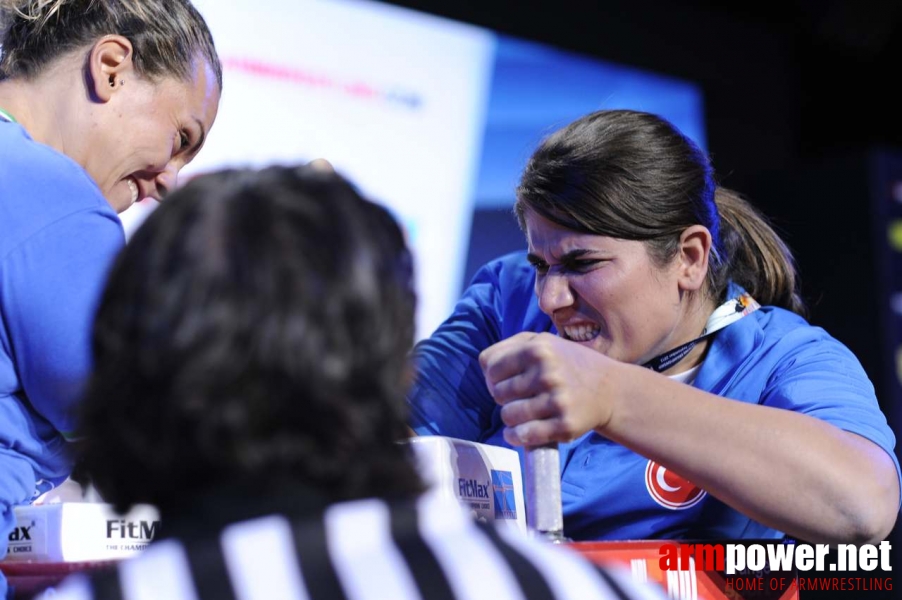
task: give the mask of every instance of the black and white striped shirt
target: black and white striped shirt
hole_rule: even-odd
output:
[[[139,556],[119,563],[115,569],[70,577],[53,592],[54,600],[282,600],[415,600],[563,600],[661,600],[657,591],[634,583],[627,572],[601,570],[567,548],[528,538],[520,531],[508,527],[488,527],[477,523],[456,505],[428,493],[415,503],[397,504],[372,499],[333,504],[317,515],[294,520],[278,514],[229,524],[217,534],[201,540],[163,539],[153,543]]]

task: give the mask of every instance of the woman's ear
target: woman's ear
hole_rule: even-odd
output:
[[[702,288],[706,279],[708,270],[708,260],[712,245],[712,237],[708,229],[701,225],[693,225],[684,230],[680,236],[679,249],[678,282],[682,291],[697,291]]]
[[[127,74],[131,74],[134,70],[133,59],[134,52],[132,44],[126,37],[119,35],[108,35],[99,39],[93,46],[88,56],[86,79],[89,94],[93,100],[100,102],[108,102],[116,92],[120,90],[125,83]]]

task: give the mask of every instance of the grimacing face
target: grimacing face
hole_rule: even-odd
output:
[[[137,201],[146,198],[159,200],[176,187],[178,172],[193,159],[202,146],[216,118],[220,97],[220,90],[213,70],[205,60],[196,59],[191,80],[168,77],[155,81],[142,77],[132,77],[114,84],[122,86],[106,111],[95,136],[95,141],[83,164],[113,208],[118,212],[124,211]]]
[[[661,268],[653,262],[643,242],[575,232],[528,211],[525,218],[530,261],[536,269],[535,291],[542,311],[551,317],[559,335],[622,362],[642,364],[696,336],[697,324],[684,318],[676,265]]]

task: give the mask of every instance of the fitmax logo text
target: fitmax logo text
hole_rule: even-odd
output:
[[[107,520],[106,533],[106,537],[110,539],[114,538],[125,539],[153,539],[161,522],[159,521],[143,521]]]
[[[488,487],[489,489],[489,483],[481,484],[476,480],[459,478],[458,482],[459,486],[459,496],[466,498],[478,498],[489,499]]]

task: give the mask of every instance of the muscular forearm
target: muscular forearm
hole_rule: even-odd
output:
[[[613,404],[609,420],[598,432],[674,470],[736,509],[769,526],[812,542],[865,542],[883,538],[892,527],[898,510],[899,490],[894,466],[888,455],[874,443],[809,416],[785,410],[730,400],[678,383],[639,367],[624,365],[608,373],[609,397]]]

